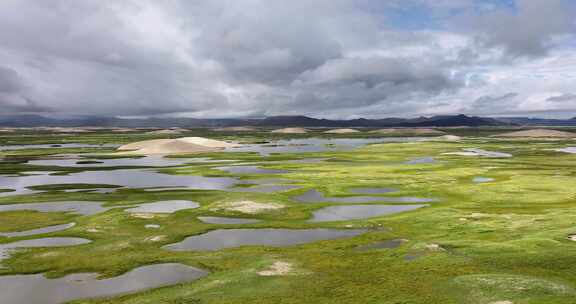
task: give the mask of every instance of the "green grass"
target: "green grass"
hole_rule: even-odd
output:
[[[40,228],[47,226],[62,224],[68,222],[73,216],[69,214],[53,212],[49,213],[25,210],[20,211],[12,211],[0,212],[0,232],[9,232],[22,231]]]
[[[511,301],[515,304],[574,304],[576,296],[576,243],[565,238],[576,231],[576,156],[550,150],[574,143],[559,141],[512,141],[478,137],[456,142],[393,143],[367,146],[353,151],[298,154],[275,154],[264,158],[254,153],[216,153],[177,157],[205,157],[234,160],[234,164],[251,164],[273,169],[287,169],[289,173],[268,175],[236,175],[213,169],[223,164],[201,163],[162,169],[164,173],[215,176],[234,176],[242,179],[283,178],[302,188],[276,193],[248,193],[200,190],[179,190],[148,192],[136,189],[119,189],[112,193],[64,193],[61,185],[39,189],[48,191],[36,194],[0,197],[0,204],[50,201],[87,200],[103,201],[108,206],[137,204],[161,200],[184,199],[200,202],[201,207],[151,219],[134,218],[120,208],[91,216],[75,216],[76,227],[48,235],[82,237],[94,242],[78,246],[57,248],[39,248],[21,252],[4,262],[6,269],[0,269],[0,274],[46,273],[51,278],[79,272],[100,272],[104,278],[114,276],[146,264],[177,262],[209,270],[212,274],[200,280],[108,299],[80,300],[73,303],[139,304],[144,303],[200,303],[204,304],[271,303],[484,304],[500,301]],[[247,246],[207,252],[172,252],[161,249],[164,245],[215,229],[238,228],[290,228],[299,229],[316,227],[347,228],[368,227],[370,232],[354,238],[320,242],[288,247]],[[314,188],[329,196],[347,197],[352,187],[382,187],[398,189],[381,197],[409,196],[438,199],[430,207],[404,213],[365,220],[319,223],[306,223],[313,211],[332,203],[306,204],[295,202],[290,198]],[[249,200],[282,204],[284,209],[252,216],[214,208],[224,201]],[[11,228],[2,227],[4,213],[0,213],[0,229],[23,230],[40,221],[43,226],[67,221],[63,214],[51,214],[44,219],[15,215]],[[197,216],[236,216],[262,219],[261,223],[240,225],[213,225],[200,222]],[[295,275],[264,277],[256,273],[278,259],[295,264]],[[514,154],[512,158],[479,158],[443,154],[472,147]],[[105,134],[79,135],[83,142],[117,143],[148,136],[134,134],[118,138]],[[354,250],[358,246],[391,239],[406,239],[400,247],[393,249]],[[14,162],[5,166],[4,172],[24,170],[42,171],[50,168]],[[409,165],[404,163],[408,159],[433,156],[438,163]],[[241,140],[265,141],[272,139],[268,134],[243,134]],[[328,158],[325,162],[309,164],[286,162],[309,157]],[[493,182],[477,184],[471,181],[476,176],[495,178]],[[73,172],[86,169],[57,167],[60,171]],[[145,224],[160,224],[162,229],[145,229]],[[152,242],[150,237],[164,235],[162,241]],[[224,135],[218,138],[233,138],[236,134]],[[473,131],[483,135],[493,131]],[[205,131],[191,136],[207,136]],[[407,260],[406,256],[417,256],[415,260]]]

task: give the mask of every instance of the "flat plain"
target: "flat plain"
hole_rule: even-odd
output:
[[[91,303],[128,304],[153,303],[204,304],[261,303],[488,304],[576,304],[576,154],[572,153],[576,140],[569,138],[498,138],[491,135],[509,131],[502,128],[440,129],[462,138],[391,136],[367,132],[335,134],[316,129],[304,134],[271,133],[267,130],[223,132],[195,128],[176,134],[98,130],[73,135],[22,129],[0,134],[0,264],[0,303]],[[116,147],[139,140],[194,136],[239,143],[239,147],[204,153],[147,156],[116,153]],[[60,298],[30,298],[29,293],[44,286],[64,287],[86,293],[71,292]],[[4,298],[13,282],[22,282],[14,298]],[[125,277],[135,286],[120,288]],[[77,275],[88,273],[95,277],[74,279]]]

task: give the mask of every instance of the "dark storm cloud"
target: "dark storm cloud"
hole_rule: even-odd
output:
[[[267,0],[154,1],[150,0],[103,1],[99,0],[5,0],[0,2],[0,104],[5,112],[42,112],[51,110],[65,114],[89,114],[139,116],[168,115],[188,115],[200,117],[293,114],[323,114],[342,117],[394,113],[414,115],[438,108],[446,111],[473,110],[477,107],[496,114],[503,106],[498,102],[480,101],[482,96],[503,96],[498,79],[507,79],[509,59],[542,56],[555,51],[562,35],[569,35],[573,25],[565,0],[517,0],[515,9],[500,7],[478,13],[477,1],[468,0],[433,1],[429,0],[392,1],[306,0],[283,1]],[[463,29],[458,26],[458,14],[474,17],[474,26]],[[566,81],[559,78],[545,89],[552,92],[565,92]],[[534,93],[534,84],[523,81],[514,81],[512,90],[522,93],[525,87]],[[399,23],[388,10],[406,11],[406,19]],[[402,28],[410,22],[419,24],[420,30]],[[514,103],[523,98],[511,98],[507,102]],[[557,55],[552,60],[566,61]],[[422,12],[430,12],[430,16],[422,17]]]
[[[492,10],[479,17],[482,34],[479,40],[488,46],[498,46],[503,48],[514,56],[537,56],[544,55],[553,45],[555,36],[572,33],[576,30],[576,26],[574,22],[576,15],[574,4],[567,0],[516,0],[514,8],[508,9]]]
[[[483,96],[476,99],[471,105],[471,110],[479,112],[489,112],[496,107],[503,108],[508,108],[515,98],[520,95],[517,93],[509,93],[499,96]]]
[[[458,87],[462,84],[457,80],[450,78],[448,65],[439,61],[434,63],[416,59],[386,58],[348,58],[332,60],[317,69],[305,72],[292,85],[293,90],[298,92],[294,103],[288,106],[307,107],[314,110],[359,108],[385,102],[389,107],[397,107],[399,103],[406,105],[413,97],[417,96],[421,98]]]
[[[556,102],[562,102],[560,103],[567,102],[572,102],[576,103],[576,94],[568,93],[560,95],[551,97],[547,99],[547,101]]]
[[[23,82],[17,72],[13,70],[8,68],[0,67],[0,93],[17,93],[24,88]]]
[[[48,107],[42,106],[33,100],[26,96],[27,85],[18,73],[12,69],[3,67],[0,66],[0,113],[11,113],[34,112],[47,112],[51,110]]]

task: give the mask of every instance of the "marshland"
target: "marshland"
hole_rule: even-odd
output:
[[[147,130],[124,131],[102,128],[85,132],[58,133],[48,130],[14,129],[1,133],[0,173],[0,303],[14,304],[57,303],[394,303],[460,303],[483,304],[573,303],[576,296],[576,275],[572,269],[576,259],[576,155],[572,151],[576,145],[573,137],[528,136],[494,136],[516,130],[485,127],[481,128],[438,128],[433,132],[375,132],[359,128],[359,132],[325,132],[329,129],[310,129],[305,133],[284,133],[263,129],[232,131],[204,129],[184,129],[172,134]],[[158,145],[145,153],[117,148],[123,145],[158,139],[179,141],[165,154]],[[210,150],[193,150],[182,142],[197,137],[212,139]],[[566,134],[576,134],[574,129],[564,128]],[[224,147],[214,147],[214,142],[227,143]],[[207,142],[190,140],[195,145]]]

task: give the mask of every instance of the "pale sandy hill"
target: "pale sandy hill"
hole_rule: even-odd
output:
[[[228,147],[233,147],[238,146],[237,144],[220,141],[199,137],[183,137],[185,138],[169,139],[160,139],[150,140],[132,143],[121,146],[116,150],[131,154],[141,155],[160,154],[174,154],[197,153],[218,151]]]
[[[387,128],[385,129],[380,129],[371,131],[371,133],[376,133],[390,135],[417,135],[426,136],[435,135],[439,136],[447,134],[446,133],[442,131],[433,129],[425,128]]]
[[[445,141],[456,142],[462,140],[462,137],[453,135],[442,135],[444,136],[437,137],[434,139]]]
[[[157,144],[146,146],[140,149],[134,151],[126,152],[132,154],[144,155],[159,154],[180,154],[195,153],[212,152],[222,150],[222,148],[208,147],[182,141],[178,140],[169,141]]]
[[[217,148],[222,148],[237,147],[241,146],[239,144],[222,141],[201,137],[186,137],[182,138],[178,138],[177,140],[195,144],[203,146]]]
[[[272,133],[276,133],[291,134],[303,134],[308,132],[308,130],[304,128],[285,128],[281,129],[277,129],[270,132]]]
[[[125,128],[115,128],[111,130],[112,132],[119,133],[124,133],[138,131],[137,129]]]
[[[93,132],[93,130],[90,130],[82,128],[64,127],[39,127],[33,129],[38,130],[53,132],[58,133],[84,133]]]
[[[334,129],[326,131],[323,133],[332,134],[343,134],[356,133],[360,133],[360,131],[355,129],[343,128],[339,129]]]
[[[511,132],[502,134],[496,135],[496,137],[503,137],[526,138],[576,138],[576,133],[549,129],[533,129],[531,130],[527,130]]]
[[[123,145],[117,148],[118,151],[127,151],[143,149],[144,148],[153,145],[158,145],[166,143],[170,141],[172,141],[172,139],[155,139],[153,140],[149,140],[136,142]]]
[[[172,135],[184,133],[183,132],[182,130],[178,130],[166,129],[164,130],[159,130],[147,132],[146,134],[155,135]]]
[[[252,127],[244,127],[240,126],[242,127],[229,127],[219,128],[213,129],[213,131],[226,132],[248,132],[257,131],[257,129]]]

